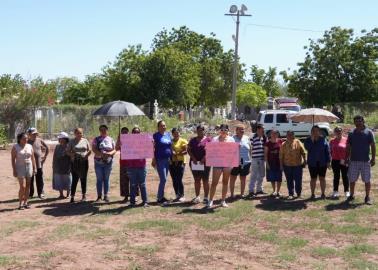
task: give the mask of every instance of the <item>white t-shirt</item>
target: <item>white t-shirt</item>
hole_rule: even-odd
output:
[[[235,142],[234,138],[233,138],[230,136],[228,136],[222,141],[219,140],[219,136],[215,136],[217,137],[214,137],[212,141],[215,142]]]

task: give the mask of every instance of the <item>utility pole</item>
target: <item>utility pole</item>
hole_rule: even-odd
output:
[[[237,75],[238,65],[238,50],[239,34],[240,16],[253,16],[251,15],[245,14],[245,11],[247,11],[247,7],[243,4],[242,5],[240,11],[236,5],[232,5],[230,8],[229,13],[225,14],[227,16],[236,16],[237,20],[236,21],[236,33],[235,37],[233,34],[233,39],[235,43],[234,58],[233,70],[232,83],[232,102],[231,115],[231,119],[234,120],[236,119],[236,97],[237,83],[237,79],[238,73]]]

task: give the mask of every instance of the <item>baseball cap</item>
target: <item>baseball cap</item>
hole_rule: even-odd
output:
[[[58,139],[68,139],[69,137],[67,133],[66,132],[63,132],[59,133],[58,137],[57,135]]]
[[[38,132],[36,128],[34,127],[29,128],[27,131],[29,134],[38,134]]]

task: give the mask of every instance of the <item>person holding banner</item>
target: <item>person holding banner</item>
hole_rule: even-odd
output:
[[[221,206],[224,207],[228,207],[228,204],[226,202],[226,197],[228,189],[228,182],[229,180],[232,167],[213,167],[213,171],[212,180],[210,191],[210,199],[207,205],[207,208],[211,208],[213,205],[213,200],[219,180],[223,173],[222,184],[222,195]],[[212,142],[235,142],[234,138],[228,135],[229,129],[228,125],[226,124],[221,124],[219,130],[219,135],[213,138]]]
[[[171,132],[173,137],[172,146],[172,154],[171,163],[169,169],[171,177],[173,182],[173,186],[176,196],[175,201],[185,202],[184,194],[183,175],[184,175],[186,159],[185,156],[187,153],[187,149],[188,141],[185,139],[180,137],[180,134],[177,128],[173,128]]]
[[[160,120],[157,125],[158,131],[153,135],[154,145],[154,157],[152,161],[152,165],[157,171],[160,179],[157,196],[157,202],[164,205],[169,202],[164,196],[165,185],[167,180],[169,169],[170,162],[172,155],[172,142],[170,134],[166,130],[166,125],[164,121]]]
[[[196,129],[197,131],[197,136],[193,138],[189,141],[188,148],[188,153],[190,157],[190,167],[193,175],[194,181],[195,193],[195,197],[191,202],[196,204],[201,202],[200,196],[201,182],[202,181],[204,192],[204,198],[203,203],[207,205],[208,204],[209,186],[209,179],[210,167],[205,165],[206,151],[205,147],[207,143],[211,142],[211,138],[205,136],[205,129],[203,125],[198,125]]]
[[[240,159],[240,164],[238,167],[234,167],[231,172],[230,183],[230,188],[231,198],[234,198],[235,183],[238,175],[240,175],[241,187],[241,198],[245,198],[244,193],[245,192],[246,180],[247,175],[250,173],[251,159],[251,154],[250,156],[251,148],[251,144],[248,136],[244,135],[245,129],[244,124],[240,124],[236,126],[236,135],[233,136],[235,142],[240,144],[240,150],[239,154],[240,156],[239,161]]]
[[[126,203],[130,194],[130,181],[127,173],[127,169],[126,166],[127,160],[123,160],[120,156],[120,196],[124,198],[123,203]],[[121,142],[120,137],[119,135],[116,145],[116,149],[118,152],[121,148]],[[128,134],[130,130],[126,127],[122,127],[121,130],[121,134]]]
[[[100,201],[102,198],[102,193],[104,196],[104,201],[109,202],[108,194],[110,185],[110,174],[112,169],[113,159],[116,152],[114,140],[108,135],[108,127],[105,125],[100,125],[99,129],[100,135],[93,140],[92,145],[92,149],[95,154],[94,159],[94,163],[96,176],[97,180],[96,184],[97,192],[98,196],[96,202]]]
[[[136,202],[136,197],[139,188],[141,194],[142,200],[142,204],[144,207],[148,207],[148,201],[146,187],[146,177],[147,173],[146,166],[146,159],[131,159],[129,160],[125,160],[125,165],[127,169],[127,175],[130,180],[130,206],[135,206]],[[134,127],[132,130],[132,134],[140,134],[140,130],[139,127]]]

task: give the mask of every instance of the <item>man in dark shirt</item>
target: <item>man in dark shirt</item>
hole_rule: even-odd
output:
[[[43,186],[44,188],[43,171],[43,165],[48,155],[49,151],[49,149],[47,145],[42,139],[38,137],[38,132],[36,128],[29,128],[28,131],[28,144],[31,144],[33,147],[34,154],[36,162],[37,170],[35,177],[33,174],[31,181],[30,194],[31,199],[34,195],[34,179],[35,179],[38,197],[41,199],[45,198],[44,197],[44,193]]]
[[[365,183],[365,190],[366,192],[365,203],[371,206],[372,202],[370,198],[371,180],[371,167],[375,165],[376,150],[375,141],[374,135],[372,131],[365,126],[364,119],[363,117],[358,115],[354,117],[354,121],[356,128],[351,131],[348,136],[347,145],[347,159],[349,166],[348,172],[348,176],[350,183],[350,196],[348,197],[348,201],[354,200],[355,183],[358,179],[360,174],[363,182]],[[368,156],[371,149],[371,158]]]

